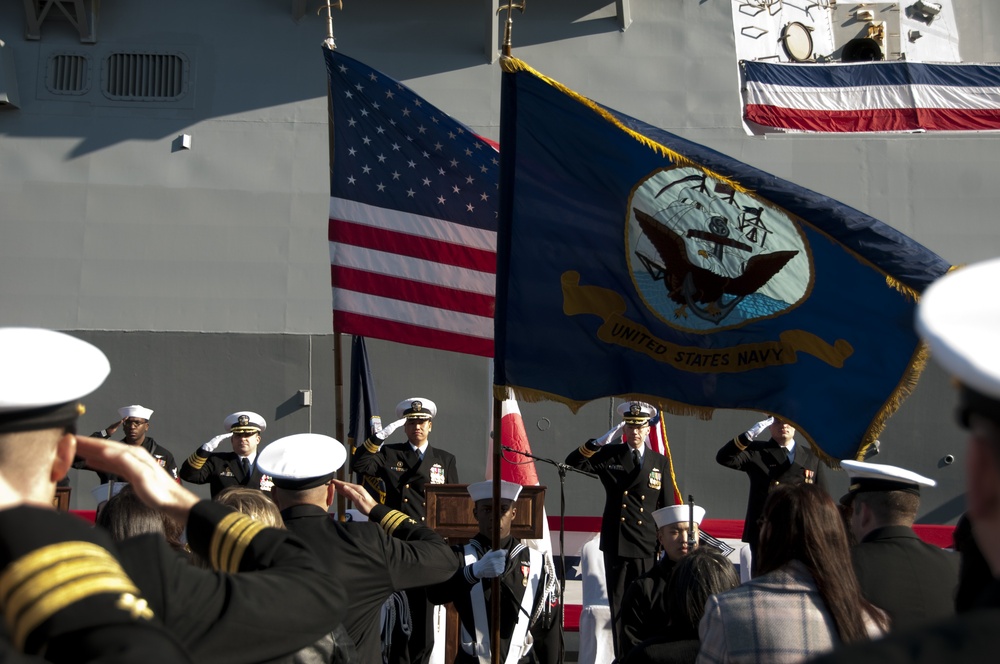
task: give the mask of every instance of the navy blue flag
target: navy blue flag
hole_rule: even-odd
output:
[[[352,335],[349,418],[348,439],[351,449],[363,443],[370,437],[382,429],[372,373],[369,361],[364,337]]]
[[[940,257],[883,223],[852,208],[588,100],[512,58],[505,58],[502,97],[495,375],[497,390],[510,386],[522,400],[556,399],[576,408],[592,399],[614,396],[646,399],[673,413],[709,417],[715,408],[752,410],[784,417],[829,458],[855,458],[879,434],[886,420],[914,386],[926,356],[912,325],[917,294],[950,267]]]

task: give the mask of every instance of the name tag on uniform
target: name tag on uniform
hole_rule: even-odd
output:
[[[651,489],[657,490],[661,488],[662,473],[659,469],[655,468],[650,471],[648,485]]]

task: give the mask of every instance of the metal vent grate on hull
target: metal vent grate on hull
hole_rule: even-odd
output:
[[[187,88],[188,64],[184,57],[176,54],[158,53],[120,52],[109,55],[106,62],[104,93],[108,98],[118,100],[145,100],[166,101],[178,99],[184,96]]]
[[[46,80],[46,88],[50,93],[62,95],[82,95],[90,90],[90,62],[88,57],[76,54],[54,54],[48,61]]]

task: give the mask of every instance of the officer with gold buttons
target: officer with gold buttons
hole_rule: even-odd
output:
[[[418,522],[426,521],[425,486],[429,484],[459,484],[455,455],[430,445],[429,438],[437,411],[437,405],[428,398],[414,397],[402,400],[396,407],[396,420],[355,450],[351,469],[364,477],[362,482],[375,499],[389,507],[400,510]],[[428,661],[433,645],[433,626],[430,619],[432,608],[421,589],[407,591],[413,626],[407,646],[408,653],[397,661],[417,664]],[[382,444],[398,427],[403,427],[408,442],[396,444]]]
[[[600,544],[604,557],[616,655],[620,657],[625,653],[618,652],[620,640],[619,609],[626,589],[633,580],[650,571],[655,563],[657,528],[651,514],[658,509],[674,503],[669,460],[646,445],[650,428],[650,420],[657,415],[657,408],[639,401],[628,401],[619,405],[618,411],[623,421],[598,439],[591,439],[567,456],[566,463],[576,468],[597,474],[604,487],[606,498],[602,521]]]

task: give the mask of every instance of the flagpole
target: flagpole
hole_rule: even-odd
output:
[[[342,344],[341,334],[336,329],[334,324],[334,374],[335,396],[335,438],[340,441],[345,441],[344,415]],[[327,15],[327,37],[323,43],[325,47],[331,50],[336,48],[333,32],[333,26],[332,13],[334,8],[342,10],[342,0],[326,0],[325,4],[317,9],[317,15],[325,10]],[[328,137],[331,166],[334,154],[334,136],[330,128],[334,112],[329,77],[327,83],[328,119]],[[346,521],[346,500],[342,492],[337,492],[337,508],[338,518],[342,521]],[[337,472],[337,479],[343,481],[350,477],[348,470],[352,455],[349,453],[347,461]]]
[[[334,361],[335,407],[335,438],[341,441],[345,440],[343,379],[342,344],[342,334],[334,332]],[[342,521],[346,521],[346,500],[343,493],[337,491],[337,506],[338,518]],[[352,456],[349,450],[348,461],[337,472],[337,478],[342,481],[350,477],[347,468]]]
[[[500,543],[501,487],[500,482],[501,478],[502,420],[502,403],[494,393],[493,402],[493,419],[492,423],[493,431],[493,481],[492,539],[494,551],[498,548]],[[491,661],[495,664],[501,664],[500,637],[500,576],[495,576],[491,582],[491,634],[490,638],[491,650]]]

